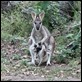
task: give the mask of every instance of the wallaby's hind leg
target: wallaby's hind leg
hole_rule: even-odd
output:
[[[51,47],[53,46],[49,45],[49,48],[47,52],[47,59],[48,57],[46,65],[51,65],[50,61],[51,59],[52,52]]]
[[[48,47],[47,53],[48,59],[46,65],[51,65],[50,61],[51,59],[51,57],[53,54],[55,46],[55,42],[53,37],[51,35],[50,39],[50,43]]]
[[[35,65],[36,53],[34,53],[34,45],[32,44],[29,48],[29,49],[31,56],[31,63],[29,63]]]

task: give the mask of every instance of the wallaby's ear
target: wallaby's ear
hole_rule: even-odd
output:
[[[31,15],[33,19],[34,21],[36,17],[36,13],[35,12],[31,12]]]
[[[45,13],[44,11],[40,13],[39,16],[41,20],[43,20]]]

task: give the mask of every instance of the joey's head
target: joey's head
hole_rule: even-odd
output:
[[[36,54],[37,53],[42,49],[42,47],[41,43],[36,43],[34,46]]]
[[[32,12],[31,15],[33,19],[33,26],[36,31],[40,30],[42,26],[42,21],[44,16],[44,12],[42,12],[39,14],[37,16],[35,12]]]

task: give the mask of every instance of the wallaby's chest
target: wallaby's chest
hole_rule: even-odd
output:
[[[33,37],[35,37],[35,41],[38,42],[42,40],[43,36],[43,34],[39,31],[40,32],[35,32],[35,36]]]

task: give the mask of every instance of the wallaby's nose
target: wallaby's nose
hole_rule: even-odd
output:
[[[36,26],[36,29],[39,30],[39,26]]]

